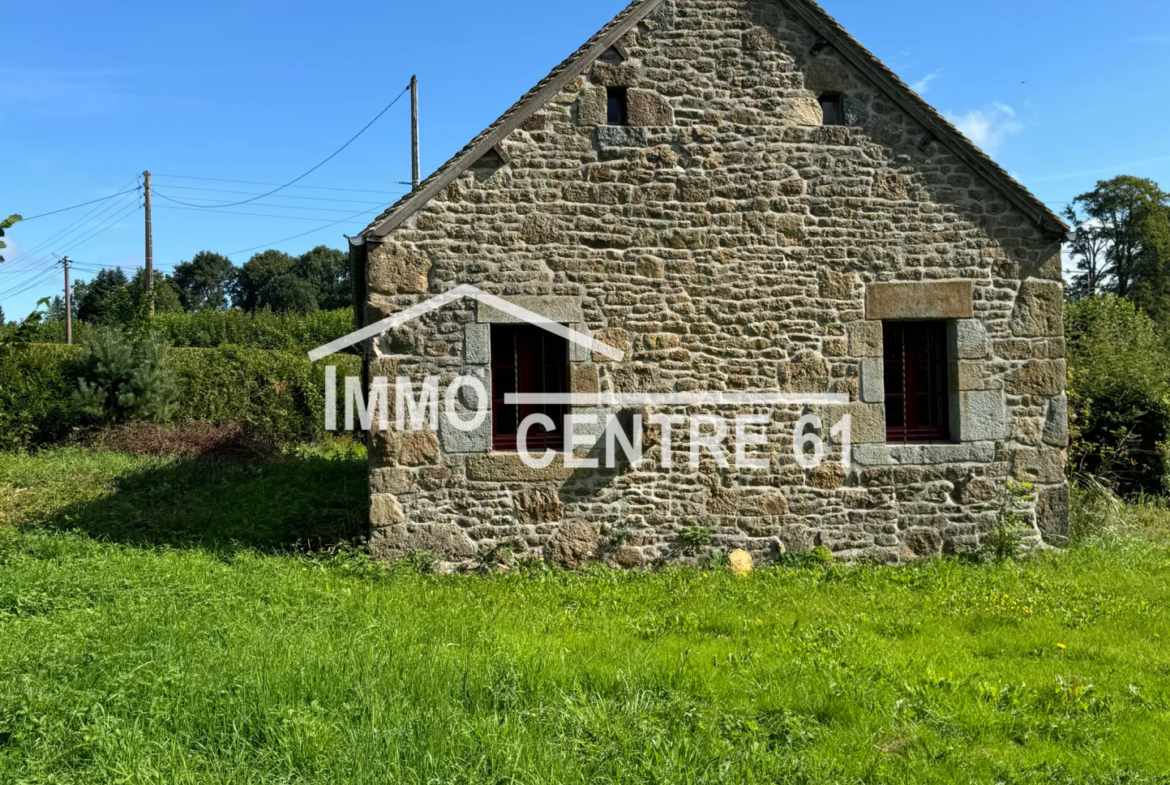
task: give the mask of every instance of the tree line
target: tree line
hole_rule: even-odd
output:
[[[1170,318],[1170,195],[1152,180],[1127,175],[1099,182],[1094,189],[1077,197],[1064,213],[1072,229],[1067,247],[1077,268],[1068,285],[1068,297],[1074,301],[1110,294],[1129,300],[1164,328]]]
[[[199,311],[237,309],[249,313],[260,311],[303,314],[346,308],[352,306],[351,275],[348,257],[343,251],[319,245],[301,256],[294,256],[275,250],[262,251],[237,268],[226,256],[205,250],[176,265],[170,275],[154,272],[154,308],[156,313],[190,313]],[[103,269],[90,280],[77,279],[72,286],[72,314],[75,320],[89,323],[117,325],[129,323],[147,305],[146,274],[141,268],[130,278],[119,268]],[[58,295],[50,302],[46,320],[63,320],[65,315],[64,299]]]

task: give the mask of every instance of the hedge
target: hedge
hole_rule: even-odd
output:
[[[344,336],[355,330],[352,308],[334,311],[324,311],[306,315],[290,314],[276,314],[266,311],[250,314],[239,311],[201,311],[193,313],[158,313],[151,321],[151,329],[164,342],[175,347],[194,348],[213,348],[229,344],[246,348],[293,352],[305,352]],[[65,322],[45,322],[36,331],[35,340],[42,343],[65,343]],[[84,343],[96,329],[93,325],[74,321],[74,343]],[[9,332],[15,331],[17,325],[13,324],[3,329]]]
[[[189,314],[158,314],[151,322],[152,330],[163,340],[174,347],[212,348],[230,344],[246,348],[296,352],[305,352],[349,334],[355,329],[352,308],[335,311],[323,311],[305,315],[289,314],[276,314],[266,311],[249,314],[239,311],[202,311]]]
[[[176,374],[181,397],[175,421],[248,422],[283,442],[311,441],[324,435],[324,375],[327,364],[337,366],[339,379],[360,373],[360,358],[347,355],[333,356],[328,362],[310,363],[304,354],[224,346],[213,349],[169,348],[166,361]],[[78,346],[31,344],[0,348],[0,449],[35,447],[60,441],[85,422],[72,408],[71,397],[76,385],[77,363],[81,350]]]

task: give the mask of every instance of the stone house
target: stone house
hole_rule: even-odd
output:
[[[373,548],[388,557],[428,548],[450,563],[468,563],[505,549],[572,565],[593,557],[631,568],[701,550],[743,548],[758,556],[826,544],[839,558],[895,561],[979,546],[996,519],[996,497],[1009,477],[1034,484],[1028,513],[1036,537],[1058,545],[1065,537],[1068,513],[1066,368],[1062,318],[1061,245],[1068,227],[977,148],[810,0],[637,0],[462,150],[352,241],[360,318],[368,325],[468,283],[621,351],[619,361],[470,298],[458,300],[364,343],[367,379],[476,376],[490,392],[489,417],[472,433],[440,425],[419,431],[381,430],[372,435],[370,490]],[[645,463],[581,469],[559,461],[534,469],[517,456],[518,406],[505,395],[535,391],[568,394],[789,393],[809,400],[764,406],[731,402],[722,408],[764,414],[764,468],[745,469],[708,452],[663,467],[664,425],[645,427]],[[671,411],[685,418],[705,406],[671,403],[590,408],[623,423]],[[805,432],[823,437],[823,460],[808,466],[793,446]],[[819,416],[810,430],[793,428],[809,413]],[[830,430],[847,413],[848,435]],[[719,444],[733,454],[738,430]],[[530,431],[540,445],[559,436]],[[589,439],[572,444],[589,454]]]

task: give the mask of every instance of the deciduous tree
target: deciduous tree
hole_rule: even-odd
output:
[[[1152,180],[1128,176],[1120,176],[1111,180],[1099,182],[1094,190],[1078,196],[1067,213],[1077,227],[1091,227],[1095,244],[1103,244],[1105,266],[1097,268],[1103,274],[1099,283],[1104,290],[1129,298],[1137,288],[1157,281],[1162,275],[1156,237],[1166,219],[1165,207],[1170,197]],[[1075,240],[1073,254],[1080,253]]]
[[[276,250],[267,250],[255,255],[236,271],[231,281],[230,288],[233,305],[247,312],[252,312],[262,307],[261,294],[265,287],[276,278],[286,275],[292,272],[297,260],[292,256]]]
[[[351,277],[349,257],[342,251],[324,246],[319,246],[300,256],[293,271],[296,276],[308,282],[314,289],[318,306],[323,310],[337,310],[352,305]]]
[[[176,265],[172,279],[177,286],[184,308],[189,311],[225,309],[228,304],[228,286],[235,268],[226,256],[208,251],[202,251],[194,256],[191,261]]]

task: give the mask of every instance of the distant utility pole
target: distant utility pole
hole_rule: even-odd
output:
[[[149,310],[150,316],[154,317],[153,278],[152,220],[151,205],[151,174],[148,170],[143,173],[144,177],[145,239],[145,264],[146,292],[149,304]]]
[[[72,344],[72,320],[71,301],[70,278],[70,264],[69,259],[66,255],[62,260],[62,264],[64,269],[64,285],[65,289],[64,298],[64,303],[66,327],[66,338],[67,344]]]
[[[420,184],[420,153],[419,130],[418,91],[418,83],[417,76],[412,76],[410,84],[411,98],[411,121],[412,143],[412,186],[416,191]]]

